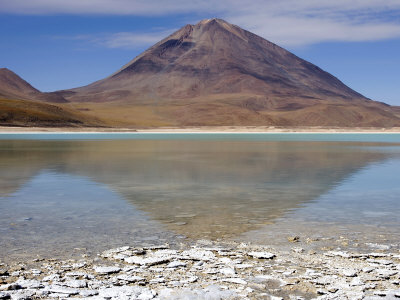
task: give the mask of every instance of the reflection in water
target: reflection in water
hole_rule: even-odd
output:
[[[44,169],[9,197],[0,198],[0,258],[16,259],[22,256],[31,256],[40,255],[50,257],[76,256],[80,253],[74,252],[75,248],[86,248],[90,251],[100,251],[107,247],[119,247],[122,241],[131,244],[139,244],[147,241],[166,242],[174,238],[167,234],[157,222],[152,221],[139,211],[135,210],[115,193],[111,191],[105,186],[82,177],[51,172]]]
[[[241,237],[250,232],[264,233],[267,224],[278,223],[269,227],[282,232],[282,216],[294,216],[286,230],[293,230],[293,223],[300,219],[290,212],[303,212],[305,207],[313,207],[312,213],[323,210],[324,217],[316,222],[317,226],[326,219],[335,219],[335,195],[330,202],[322,201],[326,195],[347,185],[352,175],[363,169],[373,173],[368,167],[399,157],[398,147],[386,144],[322,142],[239,141],[147,140],[54,141],[2,140],[0,145],[0,252],[4,257],[25,253],[42,253],[45,249],[49,256],[63,256],[62,251],[70,252],[74,247],[85,247],[95,251],[123,244],[139,244],[152,241],[179,242],[179,234],[193,239],[206,238],[217,239]],[[348,203],[354,200],[351,194],[345,192]],[[375,202],[387,194],[383,192],[376,195]],[[349,183],[356,191],[364,188]],[[341,207],[348,212],[345,202],[341,201]],[[388,206],[397,204],[392,201]]]
[[[398,171],[400,167],[400,160],[398,157],[380,162],[370,164],[318,198],[314,201],[306,203],[297,210],[287,214],[272,225],[261,227],[253,231],[246,232],[238,238],[239,240],[271,245],[289,250],[293,246],[285,242],[287,236],[299,235],[300,236],[332,238],[326,240],[325,246],[332,247],[332,241],[339,240],[338,246],[343,246],[342,242],[357,251],[371,251],[370,244],[398,245],[400,238],[400,191]],[[322,246],[320,241],[317,246]],[[352,242],[345,242],[347,239]],[[309,244],[309,248],[314,246]]]
[[[29,180],[44,170],[53,174],[68,174],[82,176],[106,185],[138,209],[146,213],[153,220],[161,222],[167,229],[190,238],[222,238],[233,237],[272,222],[286,213],[317,198],[342,182],[355,172],[373,162],[378,162],[397,155],[396,151],[383,151],[380,144],[324,142],[281,142],[277,141],[261,142],[242,141],[136,140],[86,141],[0,141],[0,193],[0,205],[11,207],[18,193],[11,198],[7,196],[24,187]],[[98,208],[96,216],[102,222],[106,222],[110,215]],[[36,187],[38,193],[46,193],[46,182]],[[84,191],[80,195],[74,195],[78,199],[87,197]],[[70,189],[75,187],[69,183],[63,188]],[[97,201],[92,201],[90,205],[98,207]],[[37,205],[48,200],[40,198]],[[35,188],[28,192],[35,195]]]

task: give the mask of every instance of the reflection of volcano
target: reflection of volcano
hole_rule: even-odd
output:
[[[150,217],[165,224],[169,229],[192,238],[213,238],[236,235],[251,230],[268,223],[306,202],[313,200],[368,163],[379,161],[387,158],[389,154],[361,147],[343,147],[336,143],[272,142],[152,141],[120,140],[118,141],[2,141],[0,156],[0,189],[3,194],[19,187],[24,181],[44,168],[56,171],[88,176],[94,180],[108,185],[141,210],[147,212]]]

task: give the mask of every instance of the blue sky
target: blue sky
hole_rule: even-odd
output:
[[[8,67],[41,91],[52,91],[85,85],[109,75],[153,44],[188,23],[194,24],[202,19],[218,17],[256,33],[330,72],[352,88],[372,99],[400,106],[400,0],[337,0],[333,1],[315,0],[254,0],[250,2],[235,0],[194,0],[190,1],[176,0],[21,0],[0,0],[0,34],[2,42],[0,49],[0,67]]]

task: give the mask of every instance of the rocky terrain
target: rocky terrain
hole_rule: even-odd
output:
[[[374,252],[363,253],[335,250],[307,251],[295,244],[299,237],[289,237],[294,247],[289,251],[280,251],[276,249],[240,243],[218,244],[207,241],[199,241],[194,245],[183,245],[171,249],[168,245],[161,245],[138,248],[128,246],[107,250],[93,258],[83,254],[81,259],[64,261],[53,259],[37,259],[24,263],[0,264],[0,299],[62,299],[77,298],[100,299],[281,299],[400,299],[400,249],[387,245],[374,245]]]

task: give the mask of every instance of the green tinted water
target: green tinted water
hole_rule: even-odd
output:
[[[371,242],[378,242],[378,234],[388,232],[393,239],[398,237],[400,226],[400,189],[398,172],[400,165],[400,135],[396,134],[196,134],[118,134],[23,134],[1,135],[0,145],[0,252],[3,257],[34,255],[62,256],[76,248],[84,247],[94,252],[103,249],[126,244],[138,245],[153,242],[177,243],[183,239],[244,240],[273,244],[288,234],[313,235],[332,235],[359,232]]]

